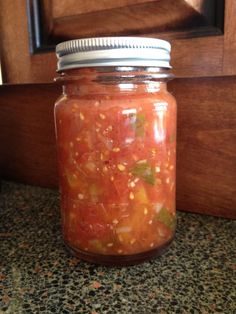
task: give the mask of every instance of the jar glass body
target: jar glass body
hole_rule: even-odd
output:
[[[159,69],[137,68],[88,68],[65,71],[59,79],[63,85],[63,94],[55,104],[55,115],[59,168],[59,176],[61,196],[61,207],[63,235],[66,246],[78,257],[95,263],[112,264],[132,264],[152,257],[160,253],[173,239],[176,224],[175,203],[176,125],[176,103],[174,98],[167,90],[166,79],[162,80],[163,72]]]

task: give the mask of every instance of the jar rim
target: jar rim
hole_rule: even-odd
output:
[[[156,82],[160,81],[165,82],[169,81],[175,78],[175,75],[171,72],[169,68],[151,67],[145,67],[141,66],[137,67],[113,66],[99,66],[97,67],[84,67],[71,69],[67,69],[59,71],[58,72],[59,75],[54,78],[54,82],[60,84],[71,83],[85,78],[85,76],[87,80],[94,80],[100,78],[105,78],[111,81],[116,82],[123,80],[124,81],[130,81],[135,79],[140,81],[147,82]]]

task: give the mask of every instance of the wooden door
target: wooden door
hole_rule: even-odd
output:
[[[166,39],[172,43],[172,63],[176,77],[195,77],[231,75],[236,74],[236,62],[233,56],[236,51],[236,34],[235,30],[236,24],[236,2],[232,0],[121,0],[113,1],[109,0],[95,1],[71,0],[0,0],[0,10],[1,36],[0,40],[3,77],[5,83],[27,83],[52,82],[56,70],[55,44],[65,40],[96,36],[132,35],[155,37]]]

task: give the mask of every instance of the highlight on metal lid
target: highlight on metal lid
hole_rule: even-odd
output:
[[[96,38],[89,38],[72,40],[60,43],[56,47],[56,54],[58,59],[57,68],[59,72],[64,70],[85,67],[114,66],[137,66],[152,67],[171,68],[170,63],[170,56],[171,46],[169,42],[160,39],[140,37],[98,37]]]

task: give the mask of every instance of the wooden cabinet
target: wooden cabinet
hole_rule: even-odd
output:
[[[132,35],[155,37],[166,39],[172,43],[172,63],[176,77],[217,76],[236,74],[236,62],[233,56],[236,51],[236,34],[235,30],[236,24],[236,1],[232,0],[118,0],[87,1],[78,0],[0,0],[1,38],[0,36],[1,55],[4,83],[28,83],[51,82],[55,76],[56,60],[54,49],[56,44],[65,40],[95,36]]]
[[[170,91],[176,95],[178,103],[177,193],[177,208],[192,211],[236,218],[236,111],[235,107],[236,91],[236,0],[89,0],[0,0],[0,46],[3,80],[7,84],[0,86],[0,141],[1,145],[0,170],[4,178],[51,187],[57,186],[55,135],[53,121],[53,110],[54,102],[60,92],[60,87],[52,84],[56,68],[55,45],[62,41],[77,38],[96,36],[134,35],[155,37],[169,40],[172,45],[172,63],[177,79],[170,83]]]

